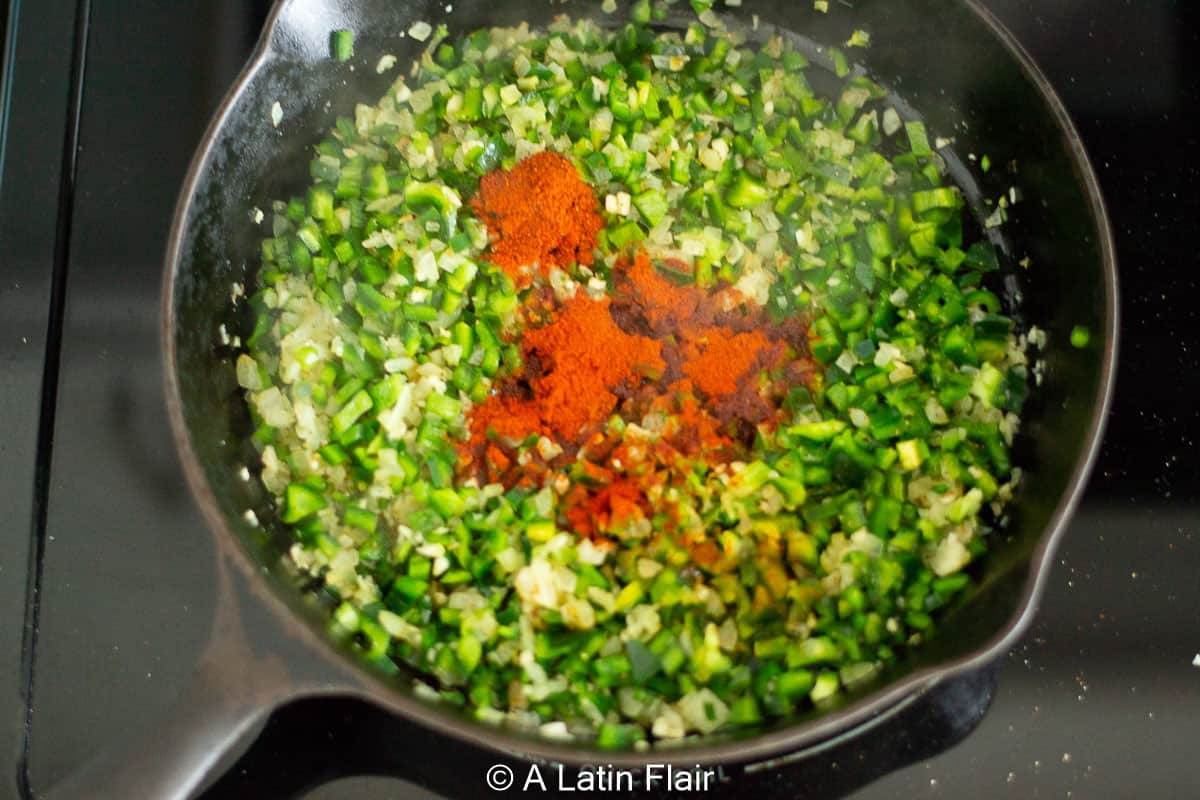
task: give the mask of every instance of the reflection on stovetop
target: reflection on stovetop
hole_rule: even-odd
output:
[[[232,769],[203,795],[203,800],[230,800],[247,796],[281,797],[332,798],[471,797],[485,793],[488,768],[500,763],[511,768],[516,787],[529,786],[531,790],[588,787],[576,770],[531,765],[448,740],[372,707],[352,701],[313,700],[294,703],[273,715],[255,742]],[[706,797],[753,797],[769,800],[842,797],[901,767],[932,757],[956,745],[981,722],[994,696],[997,670],[995,665],[949,680],[903,706],[831,742],[775,761],[746,767],[724,767],[693,779]],[[682,793],[665,789],[665,773],[656,773],[651,787],[639,782],[643,775],[628,774],[629,782],[619,782],[611,768],[589,774],[607,776],[607,787],[593,776],[592,788],[618,788],[639,796],[672,797]]]

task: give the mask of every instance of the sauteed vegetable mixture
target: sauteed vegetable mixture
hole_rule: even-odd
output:
[[[949,182],[922,123],[899,117],[885,92],[831,48],[817,65],[777,37],[751,46],[707,10],[685,30],[660,32],[642,1],[622,28],[562,18],[548,29],[498,28],[449,39],[443,29],[412,31],[431,40],[415,72],[398,78],[377,106],[362,105],[316,148],[307,195],[276,203],[253,302],[257,323],[237,364],[262,452],[261,477],[295,539],[290,558],[333,608],[334,627],[385,668],[417,667],[424,693],[470,709],[480,720],[618,747],[745,726],[822,705],[872,676],[930,635],[936,614],[971,583],[967,566],[984,556],[1018,478],[1009,450],[1028,387],[1025,342],[986,283],[1001,264],[992,246],[964,235],[964,198]]]

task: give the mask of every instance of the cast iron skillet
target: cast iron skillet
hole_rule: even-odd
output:
[[[262,230],[250,220],[250,209],[304,188],[312,145],[358,101],[375,102],[395,75],[377,76],[374,60],[391,51],[408,65],[420,46],[396,35],[417,20],[446,21],[453,32],[526,20],[537,26],[559,12],[598,14],[595,0],[550,4],[543,0],[279,0],[256,53],[214,119],[195,157],[181,194],[166,258],[163,335],[170,416],[188,483],[209,524],[219,558],[219,600],[207,651],[169,718],[137,750],[105,755],[51,793],[58,796],[185,797],[202,783],[220,759],[286,700],[324,694],[356,696],[459,739],[516,757],[572,764],[603,763],[633,767],[647,763],[742,764],[808,752],[853,727],[885,716],[949,678],[992,661],[1011,647],[1030,622],[1056,548],[1096,452],[1113,385],[1117,330],[1117,277],[1111,233],[1093,170],[1062,104],[1020,46],[976,0],[859,0],[852,9],[836,2],[828,15],[813,12],[811,3],[748,0],[723,12],[746,24],[757,15],[762,33],[774,25],[825,43],[842,43],[855,27],[872,32],[872,48],[852,52],[871,75],[923,113],[934,134],[955,138],[954,153],[989,154],[996,167],[978,189],[995,198],[1017,183],[1025,196],[1005,230],[1013,261],[1029,255],[1030,269],[1012,268],[1002,287],[1026,320],[1049,331],[1045,378],[1028,407],[1015,458],[1028,476],[1013,507],[1006,539],[982,566],[980,588],[944,617],[937,636],[873,685],[843,699],[839,707],[677,750],[613,753],[549,742],[479,725],[455,711],[418,700],[408,679],[386,679],[324,633],[326,613],[298,591],[282,557],[287,540],[258,481],[239,479],[240,468],[258,463],[249,441],[250,422],[234,377],[232,349],[218,345],[218,327],[246,336],[250,312],[230,304],[230,287],[237,280],[252,286]],[[354,30],[359,58],[341,65],[328,60],[329,32],[340,27]],[[1067,337],[1075,324],[1093,331],[1092,347],[1072,350]],[[276,100],[284,112],[278,129],[269,120]],[[245,522],[245,510],[253,508],[264,527]],[[1014,176],[1004,167],[1015,158],[1020,169]]]

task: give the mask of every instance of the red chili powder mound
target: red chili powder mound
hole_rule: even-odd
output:
[[[565,442],[574,441],[586,427],[604,421],[616,407],[618,399],[613,390],[623,386],[631,386],[647,375],[655,376],[664,369],[659,343],[649,338],[625,333],[614,322],[609,312],[608,300],[592,300],[581,293],[565,304],[550,324],[524,332],[522,350],[526,364],[536,363],[541,373],[530,377],[531,398],[526,400],[511,396],[496,395],[474,410],[471,421],[472,441],[481,441],[489,428],[505,438],[520,439],[532,433],[544,434]]]
[[[626,261],[625,271],[629,281],[636,293],[639,306],[652,330],[659,335],[677,335],[685,325],[694,325],[696,318],[702,310],[702,302],[705,298],[704,292],[693,286],[677,286],[656,272],[646,251],[640,249],[631,265]]]
[[[565,268],[574,263],[589,265],[593,263],[596,237],[603,224],[592,189],[584,182],[571,162],[559,154],[544,151],[524,159],[508,171],[498,170],[483,177],[478,192],[471,202],[472,208],[485,223],[492,237],[489,259],[512,277],[518,288],[526,287],[533,278],[532,266],[536,264],[544,275],[553,267]]]
[[[771,342],[762,332],[734,333],[728,328],[712,327],[699,332],[688,338],[684,344],[685,360],[682,369],[700,391],[713,398],[738,392],[738,380],[751,372],[751,368],[765,361],[771,367],[782,355],[782,346]]]
[[[739,391],[739,379],[755,370],[774,367],[783,354],[783,347],[760,331],[736,332],[726,326],[712,324],[721,316],[719,295],[708,294],[694,286],[677,286],[656,272],[644,249],[626,269],[642,313],[652,332],[658,335],[676,337],[683,357],[682,370],[699,391],[713,399]]]

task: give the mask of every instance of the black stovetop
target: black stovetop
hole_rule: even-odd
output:
[[[163,407],[157,333],[161,261],[176,194],[204,126],[252,47],[268,7],[262,0],[12,0],[7,7],[0,207],[0,507],[7,511],[0,526],[0,753],[9,765],[0,797],[42,791],[104,745],[131,735],[163,714],[197,658],[212,614],[213,556],[176,464]],[[1117,401],[1095,477],[1067,538],[1036,624],[998,672],[973,676],[957,687],[959,718],[945,719],[946,696],[910,709],[904,723],[868,745],[850,743],[799,774],[761,788],[779,796],[823,797],[848,792],[885,767],[917,763],[859,790],[853,797],[1194,797],[1200,766],[1193,752],[1200,720],[1200,556],[1200,422],[1195,395],[1200,385],[1197,129],[1193,112],[1200,100],[1200,6],[1175,0],[985,0],[1033,54],[1064,98],[1096,163],[1117,230],[1125,317]],[[446,792],[482,794],[485,758],[358,704],[311,700],[277,712],[243,758],[209,791],[210,798],[296,796],[306,786],[354,773],[399,772]],[[412,783],[359,777],[340,780],[303,797],[419,797]],[[964,742],[946,750],[975,725],[990,699],[991,709]]]

